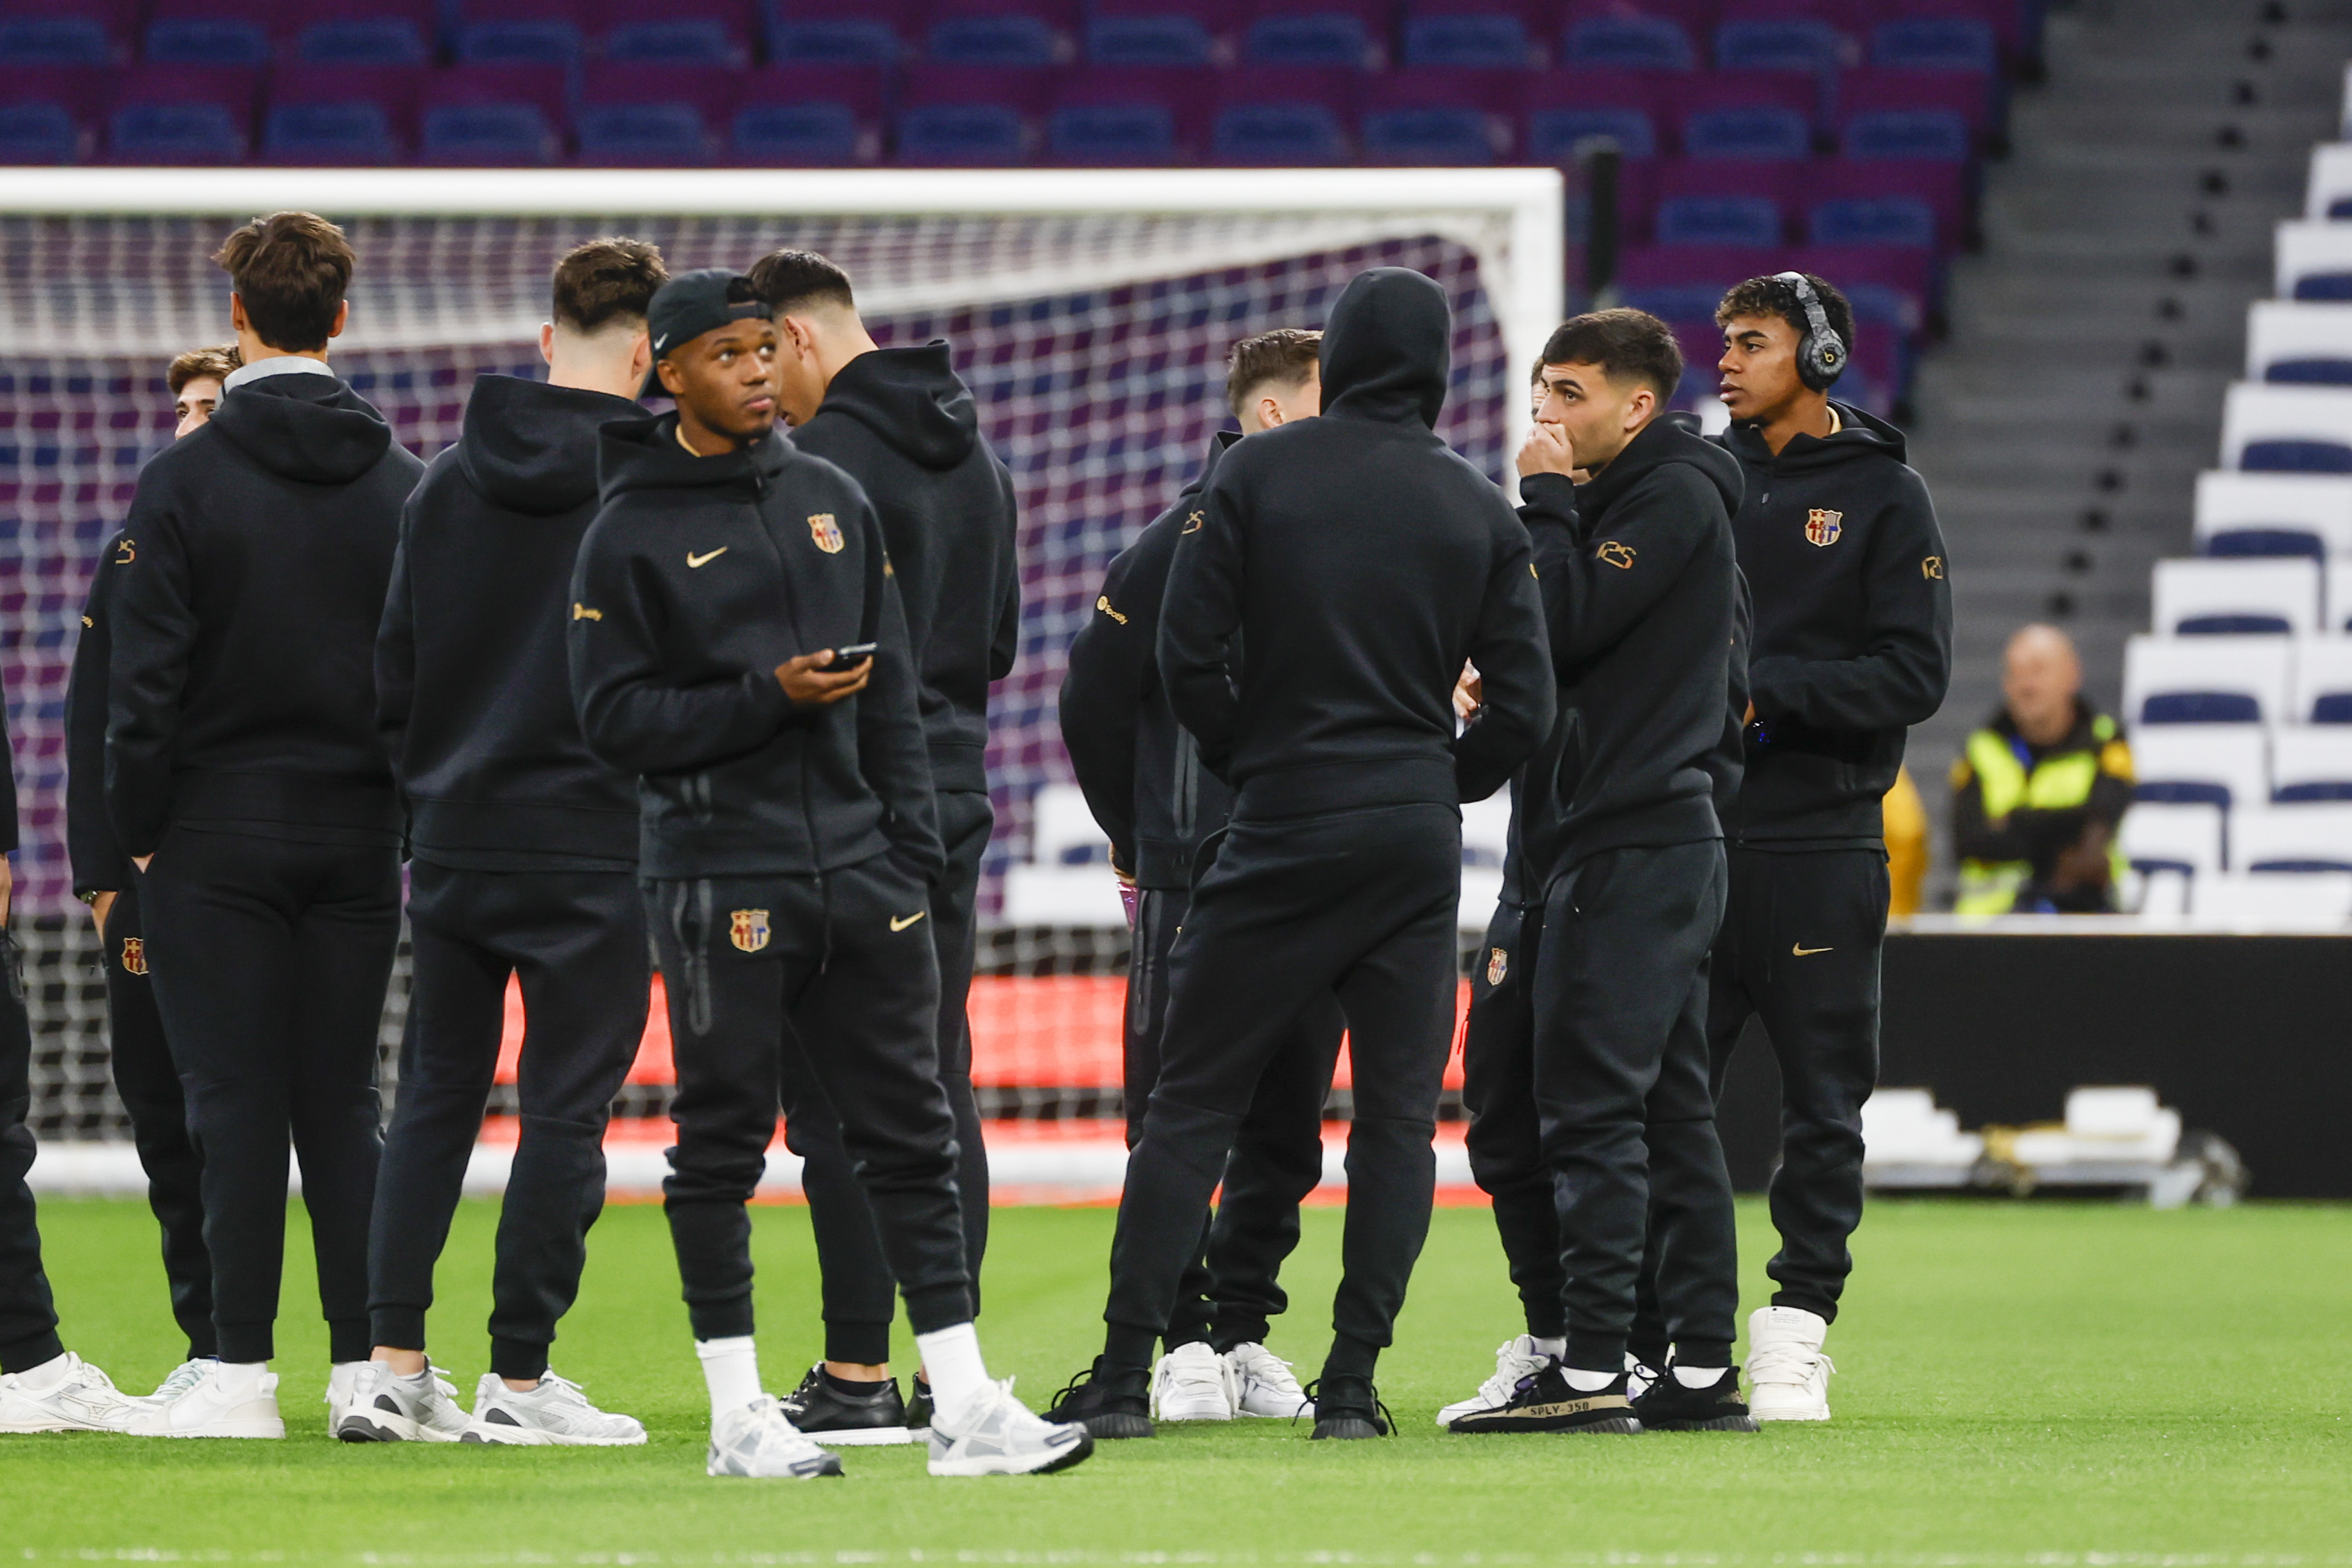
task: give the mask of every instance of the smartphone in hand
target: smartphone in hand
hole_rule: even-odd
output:
[[[820,668],[823,673],[844,673],[853,670],[873,656],[878,647],[877,643],[871,642],[846,646],[836,649],[832,660]]]

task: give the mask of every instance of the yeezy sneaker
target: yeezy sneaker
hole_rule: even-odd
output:
[[[184,1362],[172,1371],[152,1393],[143,1397],[144,1403],[169,1403],[199,1381],[218,1358],[197,1358]]]
[[[1296,1378],[1290,1363],[1276,1358],[1263,1343],[1238,1344],[1223,1355],[1234,1392],[1236,1413],[1244,1415],[1288,1418],[1315,1413],[1312,1402],[1307,1399]]]
[[[813,1365],[798,1388],[779,1401],[787,1417],[799,1431],[821,1442],[840,1446],[906,1444],[916,1440],[908,1429],[909,1415],[894,1379],[883,1381],[868,1393],[851,1392],[824,1373],[823,1362]]]
[[[1033,1413],[1013,1397],[1012,1378],[991,1384],[988,1392],[958,1411],[936,1411],[929,1435],[928,1469],[932,1476],[950,1477],[1050,1473],[1076,1465],[1092,1453],[1094,1437],[1081,1426],[1051,1422]]]
[[[638,1447],[647,1441],[642,1423],[626,1415],[604,1412],[588,1401],[579,1384],[546,1370],[534,1388],[525,1391],[510,1390],[496,1373],[485,1373],[478,1384],[474,1413],[458,1437],[461,1442],[538,1446]]]
[[[714,1417],[706,1463],[707,1475],[804,1479],[843,1475],[840,1459],[800,1434],[783,1415],[777,1398],[764,1394],[755,1401]]]
[[[1449,1426],[1454,1433],[1563,1432],[1633,1435],[1643,1430],[1626,1394],[1627,1376],[1622,1371],[1605,1388],[1589,1393],[1575,1392],[1567,1382],[1557,1359],[1520,1382],[1508,1402],[1499,1408],[1458,1416]]]
[[[1160,1358],[1153,1370],[1151,1380],[1152,1415],[1163,1421],[1226,1421],[1234,1418],[1235,1400],[1230,1368],[1207,1342],[1195,1341],[1178,1346]]]
[[[134,1421],[152,1408],[148,1403],[120,1393],[103,1371],[68,1351],[61,1358],[65,1363],[61,1376],[51,1373],[51,1380],[37,1389],[27,1381],[32,1372],[0,1376],[0,1433],[21,1433],[86,1430],[120,1432],[131,1430]]]
[[[212,1361],[193,1385],[167,1404],[149,1404],[125,1428],[136,1435],[173,1437],[281,1438],[286,1435],[276,1397],[279,1378],[274,1373],[262,1373],[248,1392],[232,1393],[224,1363]]]
[[[1370,1379],[1350,1374],[1326,1375],[1304,1392],[1312,1397],[1311,1408],[1318,1418],[1309,1440],[1360,1439],[1390,1436],[1393,1424]]]
[[[919,1371],[912,1380],[913,1394],[908,1404],[905,1423],[912,1441],[927,1437],[934,1409],[934,1402],[930,1386]]]
[[[1543,1369],[1551,1358],[1538,1348],[1532,1336],[1522,1334],[1496,1348],[1495,1371],[1472,1397],[1446,1405],[1436,1414],[1437,1425],[1451,1428],[1455,1421],[1466,1415],[1502,1408],[1508,1404],[1520,1382]]]
[[[1090,1367],[1074,1377],[1055,1397],[1045,1415],[1049,1422],[1082,1426],[1092,1437],[1109,1439],[1152,1437],[1155,1434],[1148,1393],[1149,1380],[1143,1373],[1107,1373],[1102,1357]]]
[[[1752,1312],[1748,1325],[1749,1352],[1750,1412],[1756,1421],[1827,1421],[1832,1417],[1826,1390],[1834,1365],[1822,1351],[1828,1323],[1818,1314],[1792,1307],[1768,1306]]]
[[[1649,1388],[1633,1399],[1633,1411],[1644,1431],[1722,1431],[1752,1433],[1759,1430],[1740,1394],[1738,1367],[1727,1368],[1715,1384],[1695,1389],[1670,1373],[1658,1375]]]
[[[467,1416],[455,1401],[456,1389],[437,1367],[412,1377],[398,1374],[387,1364],[372,1362],[360,1365],[342,1415],[333,1427],[333,1436],[346,1442],[456,1441],[467,1424]]]

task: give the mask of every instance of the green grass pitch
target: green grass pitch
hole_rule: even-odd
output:
[[[705,1479],[703,1396],[658,1209],[614,1207],[593,1233],[590,1272],[554,1361],[604,1405],[640,1415],[653,1436],[640,1450],[337,1445],[323,1433],[324,1350],[300,1228],[293,1230],[278,1367],[290,1436],[281,1443],[155,1441],[97,1435],[0,1437],[0,1559],[409,1563],[1845,1563],[2233,1564],[2352,1561],[2352,1209],[2280,1205],[2168,1213],[2091,1205],[1878,1203],[1857,1238],[1858,1275],[1833,1337],[1835,1423],[1741,1436],[1464,1438],[1441,1434],[1431,1415],[1491,1370],[1491,1348],[1517,1324],[1487,1215],[1441,1210],[1381,1383],[1402,1428],[1393,1441],[1318,1445],[1283,1421],[1166,1427],[1156,1441],[1105,1444],[1076,1471],[1036,1479],[931,1480],[916,1449],[848,1449],[846,1480],[809,1484]],[[1095,1350],[1111,1216],[1106,1209],[997,1212],[982,1332],[992,1363],[1039,1404]],[[48,1203],[43,1225],[68,1342],[141,1392],[176,1362],[151,1218],[131,1202]],[[816,1299],[805,1210],[758,1211],[763,1373],[786,1389],[817,1352]],[[493,1205],[467,1204],[443,1266],[436,1354],[467,1393],[482,1369]],[[1296,1306],[1274,1343],[1309,1374],[1323,1349],[1340,1216],[1314,1210],[1288,1279]],[[1741,1210],[1747,1305],[1762,1301],[1770,1236],[1759,1204]]]

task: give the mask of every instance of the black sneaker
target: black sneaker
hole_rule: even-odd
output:
[[[1332,1374],[1318,1379],[1304,1391],[1310,1407],[1316,1412],[1316,1423],[1309,1440],[1355,1440],[1390,1436],[1393,1424],[1370,1379],[1352,1374]]]
[[[1633,1405],[1643,1429],[1654,1431],[1723,1431],[1754,1433],[1759,1429],[1739,1391],[1739,1369],[1732,1366],[1712,1385],[1697,1388],[1685,1386],[1670,1371],[1664,1373]]]
[[[895,1378],[866,1385],[848,1385],[826,1373],[821,1362],[812,1367],[798,1387],[779,1401],[782,1413],[798,1431],[824,1446],[895,1445],[915,1441]]]
[[[1107,1372],[1102,1358],[1070,1381],[1044,1413],[1045,1420],[1065,1425],[1082,1425],[1094,1437],[1108,1439],[1148,1438],[1157,1435],[1150,1413],[1148,1371]]]
[[[906,1415],[906,1424],[911,1435],[918,1439],[927,1436],[931,1425],[934,1404],[931,1388],[925,1377],[919,1372],[913,1380],[913,1394],[908,1405]]]
[[[1471,1413],[1454,1420],[1448,1429],[1455,1433],[1557,1432],[1636,1435],[1643,1429],[1627,1395],[1627,1377],[1622,1371],[1604,1388],[1585,1394],[1570,1388],[1556,1358],[1540,1371],[1520,1380],[1508,1402],[1502,1408]]]

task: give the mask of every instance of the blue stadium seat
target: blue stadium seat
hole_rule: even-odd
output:
[[[604,58],[613,61],[657,65],[740,66],[745,59],[741,43],[719,19],[705,17],[679,17],[618,24],[604,36],[602,49]]]
[[[1725,157],[1782,160],[1809,158],[1813,151],[1811,122],[1803,114],[1779,106],[1755,105],[1701,110],[1689,115],[1683,122],[1683,152],[1689,157]]]
[[[730,125],[730,154],[737,163],[759,165],[816,167],[873,163],[880,155],[883,93],[879,68],[834,65],[824,67],[776,67],[750,74],[740,90]]]
[[[845,17],[835,19],[800,19],[776,22],[770,29],[770,56],[777,64],[797,66],[894,64],[905,52],[905,43],[888,20],[873,17]]]
[[[2252,558],[2308,557],[2324,562],[2326,557],[2326,542],[2320,535],[2299,528],[2234,528],[2208,536],[2200,542],[2199,553],[2213,558]]]
[[[119,50],[103,17],[87,14],[37,15],[0,17],[0,67],[101,66],[113,62]]]
[[[271,55],[268,28],[257,19],[236,16],[174,16],[159,17],[149,24],[142,58],[153,64],[205,67],[256,67],[267,64]]]
[[[2245,471],[2313,473],[2352,473],[2352,446],[2332,441],[2299,439],[2271,439],[2246,442],[2238,466]]]
[[[119,74],[108,119],[108,155],[112,163],[137,164],[225,164],[244,163],[250,148],[257,79],[253,71],[231,68],[145,67]]]
[[[929,66],[912,68],[899,95],[895,160],[912,166],[1018,166],[1031,163],[1049,72],[1029,69]]]
[[[1251,22],[1244,33],[1243,57],[1250,64],[1362,68],[1375,56],[1375,37],[1361,16],[1333,9],[1328,12],[1301,11],[1260,17]]]
[[[295,37],[294,58],[310,64],[366,66],[419,66],[428,62],[432,52],[427,37],[408,17],[384,16],[321,19],[302,28]]]
[[[2352,360],[2330,357],[2309,357],[2273,361],[2263,368],[2263,379],[2267,382],[2295,384],[2352,385]]]
[[[1198,163],[1202,129],[1213,89],[1213,74],[1200,67],[1104,67],[1069,74],[1057,87],[1046,118],[1047,153],[1056,163],[1083,166],[1151,166]]]
[[[1874,110],[1849,117],[1840,134],[1840,153],[1848,160],[1907,159],[1966,162],[1971,154],[1971,133],[1965,120],[1950,110],[1930,109],[1902,110]]]
[[[274,101],[265,120],[262,153],[266,161],[299,165],[386,165],[400,161],[401,145],[382,106],[364,100],[340,102]]]
[[[1013,12],[942,16],[932,24],[927,36],[926,58],[940,64],[987,67],[1036,67],[1055,64],[1063,51],[1063,39],[1048,18]]]
[[[2324,272],[2306,274],[2295,279],[2292,298],[2298,300],[2326,301],[2352,300],[2352,272]]]
[[[531,65],[572,66],[579,62],[584,51],[581,30],[574,22],[558,17],[512,17],[469,22],[458,27],[456,37],[456,57],[460,63],[483,66]]]
[[[1837,30],[1823,20],[1801,18],[1730,20],[1720,25],[1715,36],[1714,63],[1718,68],[1738,70],[1832,70],[1840,63],[1841,39]]]
[[[698,167],[713,161],[719,151],[716,132],[730,121],[740,82],[739,72],[706,65],[644,64],[613,60],[590,67],[583,79],[579,103],[573,117],[577,161],[590,165]]]
[[[1853,197],[1833,198],[1815,204],[1808,216],[1808,238],[1814,245],[1900,246],[1933,248],[1937,241],[1934,209],[1924,200],[1902,196]]]
[[[50,64],[30,68],[0,64],[0,163],[14,165],[63,164],[86,161],[95,149],[97,110],[104,89],[103,72],[95,67]]]
[[[418,160],[428,164],[532,166],[561,162],[566,121],[567,72],[561,67],[528,63],[507,65],[463,65],[430,73],[420,98]]]
[[[1403,59],[1408,67],[1524,68],[1534,58],[1525,25],[1519,16],[1503,12],[1485,13],[1447,11],[1407,17],[1403,36]]]
[[[1563,41],[1563,58],[1580,64],[1631,69],[1689,70],[1695,68],[1698,61],[1690,37],[1681,25],[1669,18],[1641,16],[1605,16],[1573,22],[1566,30]]]
[[[1777,198],[1761,195],[1683,195],[1667,197],[1658,204],[1654,232],[1659,244],[1721,246],[1776,246],[1782,241],[1781,209]]]
[[[1220,73],[1216,87],[1216,108],[1210,132],[1210,154],[1216,163],[1236,166],[1328,166],[1350,163],[1360,73],[1351,67],[1323,68],[1245,68]]]
[[[1645,159],[1656,156],[1657,149],[1654,120],[1646,110],[1633,108],[1537,108],[1528,114],[1528,154],[1536,163],[1563,165],[1573,156],[1578,143],[1591,138],[1606,136],[1616,142],[1622,157]]]
[[[1999,68],[1998,43],[1990,26],[1980,19],[1963,17],[1906,17],[1880,22],[1871,32],[1871,59],[1874,64],[1887,68],[1967,70],[1992,73]]]
[[[1212,65],[1215,58],[1215,39],[1202,18],[1183,14],[1097,16],[1089,20],[1087,29],[1087,59],[1100,65],[1149,67],[1157,66],[1180,67]]]

